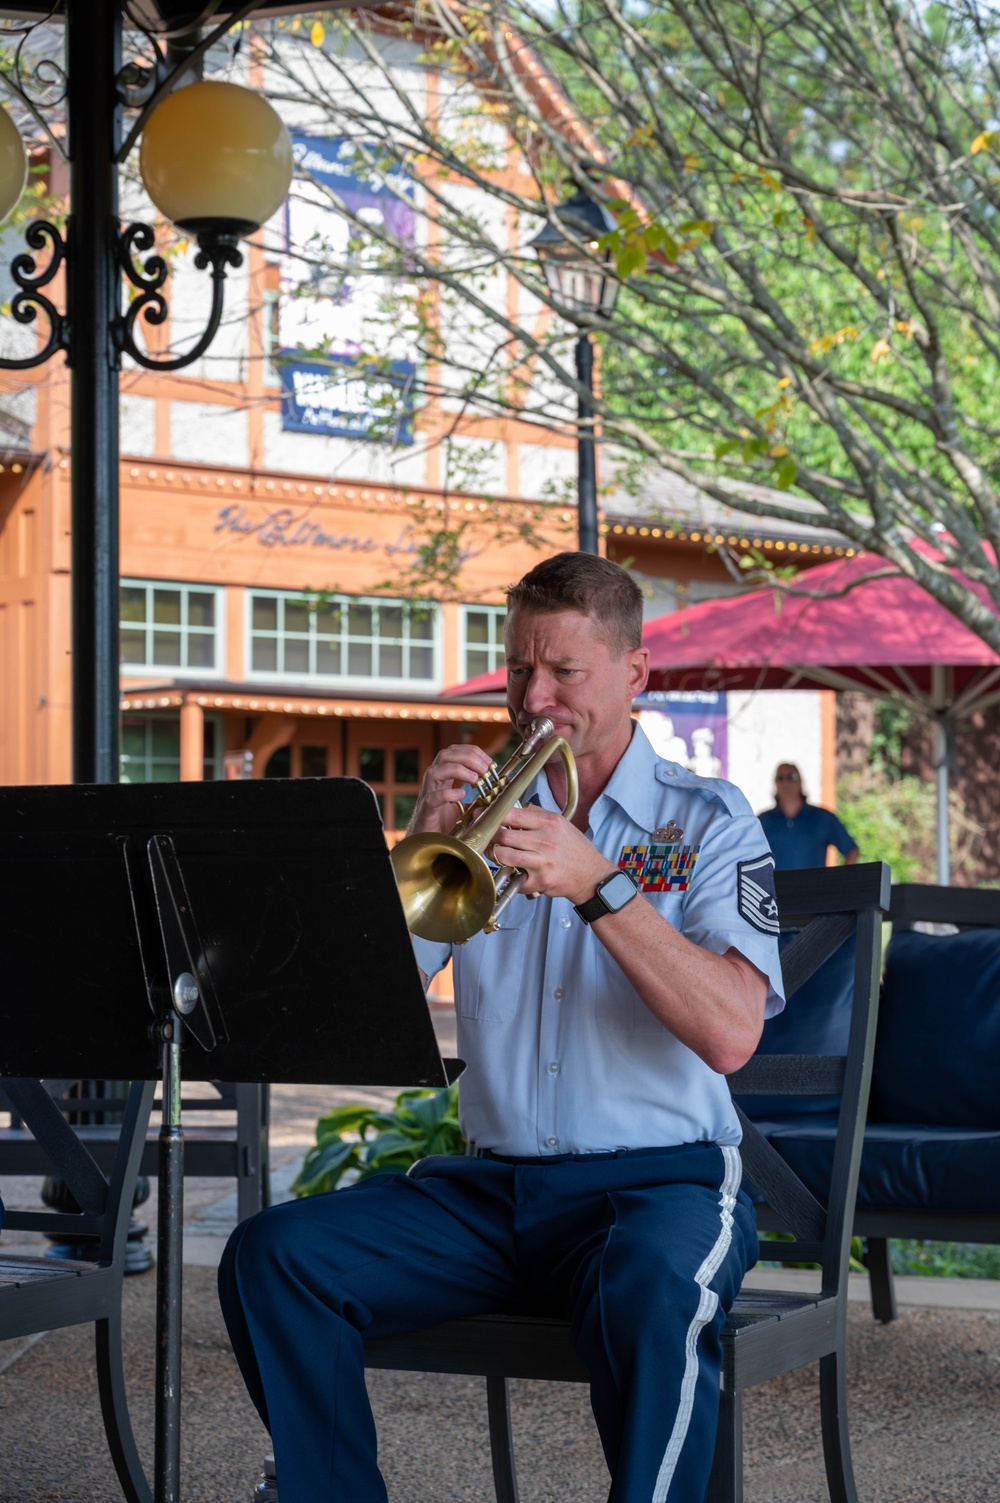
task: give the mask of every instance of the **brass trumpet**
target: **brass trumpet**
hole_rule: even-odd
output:
[[[492,843],[511,809],[520,806],[521,795],[552,755],[558,752],[564,764],[567,786],[563,817],[572,819],[579,795],[575,760],[566,739],[555,735],[549,718],[534,719],[530,734],[501,769],[494,763],[474,787],[474,794],[451,834],[421,833],[405,837],[393,849],[390,857],[410,932],[428,940],[462,943],[481,930],[493,932],[505,907],[519,890],[526,874],[521,868],[501,867],[494,871],[482,854]]]

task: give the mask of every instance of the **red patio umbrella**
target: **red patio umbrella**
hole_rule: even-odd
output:
[[[647,622],[642,636],[651,658],[650,688],[673,691],[695,689],[829,689],[858,691],[903,703],[932,721],[936,728],[938,881],[948,882],[947,788],[956,720],[1000,701],[1000,657],[917,584],[888,572],[885,560],[866,553],[803,570],[792,588],[767,587],[736,596],[708,600]],[[479,677],[446,692],[464,697],[503,690],[503,671]],[[990,604],[986,590],[958,576],[985,603]]]

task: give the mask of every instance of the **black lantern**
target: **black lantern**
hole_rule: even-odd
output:
[[[541,265],[544,277],[554,300],[567,315],[611,316],[619,288],[618,280],[608,275],[611,252],[610,248],[601,249],[600,240],[616,228],[614,220],[608,211],[586,191],[581,190],[553,209],[552,216],[531,243]]]

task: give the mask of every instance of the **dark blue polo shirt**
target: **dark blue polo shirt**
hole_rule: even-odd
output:
[[[805,801],[795,817],[788,817],[777,805],[761,814],[759,818],[779,870],[826,866],[827,846],[833,845],[845,856],[856,848],[856,843],[834,813],[820,806],[814,806]]]

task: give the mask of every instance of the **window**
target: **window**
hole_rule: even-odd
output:
[[[276,290],[269,289],[264,292],[262,311],[262,337],[264,361],[264,385],[280,387],[281,379],[278,358],[280,347],[280,293]]]
[[[381,745],[366,745],[358,749],[358,775],[373,788],[386,830],[403,832],[414,812],[420,785],[420,755],[418,749]]]
[[[384,688],[435,684],[439,679],[439,617],[436,607],[396,601],[337,596],[320,600],[276,592],[254,592],[249,595],[250,673],[256,675],[327,679],[367,685],[374,681]]]
[[[138,715],[129,713],[123,716],[121,731],[120,777],[122,783],[174,782],[180,780],[180,718],[178,713]],[[206,782],[222,777],[221,756],[222,737],[220,720],[206,715],[204,722],[204,754],[202,775]]]
[[[221,653],[222,590],[211,587],[122,580],[120,591],[120,652],[122,668],[126,673],[168,669],[184,673],[214,674],[219,672]]]
[[[462,679],[469,679],[484,673],[489,673],[504,666],[503,628],[506,616],[506,608],[498,606],[464,606],[462,612],[462,646],[463,660]]]

